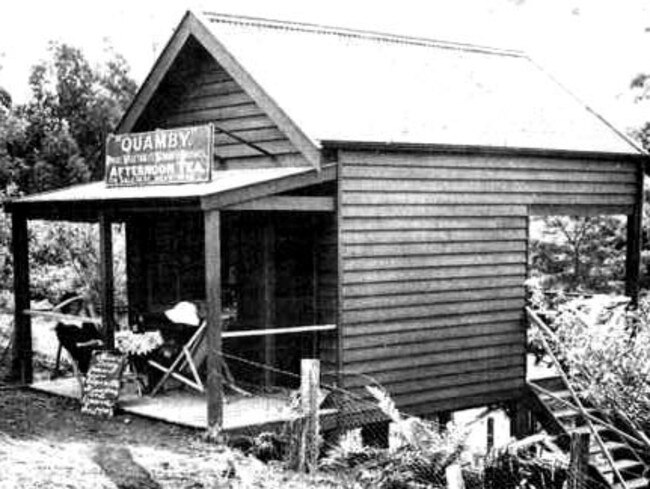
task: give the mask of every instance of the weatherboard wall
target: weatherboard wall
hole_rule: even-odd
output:
[[[523,310],[525,295],[528,214],[535,209],[595,208],[604,210],[632,208],[638,187],[634,163],[523,157],[505,157],[357,152],[340,152],[340,177],[341,329],[343,370],[371,375],[389,390],[400,407],[421,413],[468,407],[516,397],[524,385],[525,371]],[[347,387],[358,387],[367,382],[361,376],[345,378]]]
[[[159,87],[136,124],[134,131],[148,131],[157,128],[168,128],[212,123],[217,127],[229,132],[239,138],[257,145],[273,155],[272,159],[250,146],[223,132],[215,131],[214,148],[217,166],[221,165],[222,169],[281,165],[294,166],[307,165],[306,161],[279,128],[247,93],[214,59],[198,42],[190,38],[160,83]]]

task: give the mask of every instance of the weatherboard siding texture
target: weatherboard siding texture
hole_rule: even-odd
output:
[[[213,123],[217,126],[278,156],[274,163],[254,148],[240,142],[226,134],[215,130],[214,147],[215,156],[222,160],[227,160],[233,168],[254,167],[261,164],[274,165],[283,164],[296,166],[307,164],[295,147],[258,105],[232,77],[201,47],[191,44],[184,47],[177,60],[161,83],[159,90],[137,126],[137,130],[151,130],[157,127],[166,128]]]
[[[335,214],[325,214],[318,218],[318,222],[315,232],[315,241],[314,245],[316,280],[315,294],[316,300],[316,316],[317,324],[335,324],[337,312],[337,278],[338,274],[337,263],[337,227]],[[324,384],[335,384],[338,379],[337,371],[338,345],[336,331],[319,334],[319,358],[321,362],[321,378]]]
[[[356,152],[340,153],[340,215],[342,365],[344,370],[368,374],[385,386],[401,408],[420,413],[463,408],[516,397],[525,384],[525,333],[523,311],[525,296],[529,205],[631,206],[636,194],[635,169],[632,163],[521,157],[495,157]],[[360,376],[347,376],[347,387],[359,387],[368,382]]]

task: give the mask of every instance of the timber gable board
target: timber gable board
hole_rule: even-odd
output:
[[[300,166],[309,164],[283,132],[244,90],[214,59],[194,38],[190,37],[182,49],[134,127],[135,132],[152,130],[158,128],[169,128],[210,123],[215,125],[214,149],[215,159],[225,167],[240,168],[260,165],[267,166],[281,165]],[[270,158],[252,146],[245,144],[240,140],[253,143],[274,156]]]
[[[177,29],[119,125],[117,132],[137,132],[210,123],[215,125],[214,151],[217,169],[262,167],[267,166],[320,166],[318,150],[236,62],[192,14],[188,13]],[[230,65],[226,67],[216,60],[218,56]]]

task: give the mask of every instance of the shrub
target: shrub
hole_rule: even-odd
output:
[[[64,294],[72,291],[85,296],[95,303],[99,303],[98,247],[99,239],[97,226],[89,223],[75,223],[52,221],[31,221],[28,228],[29,232],[30,287],[32,300],[46,300],[53,304],[58,303]],[[13,290],[13,281],[10,221],[5,213],[0,212],[0,292],[2,298]],[[114,259],[115,301],[118,306],[126,304],[126,271],[123,227],[118,227],[114,235]],[[7,307],[6,300],[1,300],[0,307]]]
[[[647,300],[642,300],[639,308],[634,311],[627,311],[629,299],[619,296],[595,296],[588,299],[575,299],[560,307],[553,324],[556,334],[552,346],[567,374],[581,395],[598,407],[621,411],[648,430],[650,426],[650,325],[649,304]]]
[[[567,478],[568,461],[566,456],[554,444],[547,436],[534,435],[519,441],[516,441],[502,448],[492,450],[486,460],[483,476],[483,487],[487,489],[517,489],[521,488],[536,489],[562,489]]]
[[[384,489],[447,488],[445,470],[452,464],[456,463],[465,447],[466,431],[450,422],[445,429],[441,429],[437,423],[414,417],[405,417],[397,410],[393,401],[384,390],[373,387],[366,387],[378,401],[380,410],[391,420],[396,437],[396,444],[388,449],[372,448],[341,444],[333,449],[322,462],[322,468],[340,473],[345,473],[362,487]]]
[[[14,305],[14,296],[12,292],[8,290],[4,290],[0,289],[0,311],[13,309]]]

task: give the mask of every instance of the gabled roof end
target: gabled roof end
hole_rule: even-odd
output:
[[[190,36],[197,40],[215,60],[242,88],[259,106],[315,168],[320,168],[320,151],[314,141],[310,140],[303,132],[251,76],[246,70],[215,37],[196,14],[188,9],[149,73],[117,127],[116,133],[125,133],[133,130],[161,83]]]

